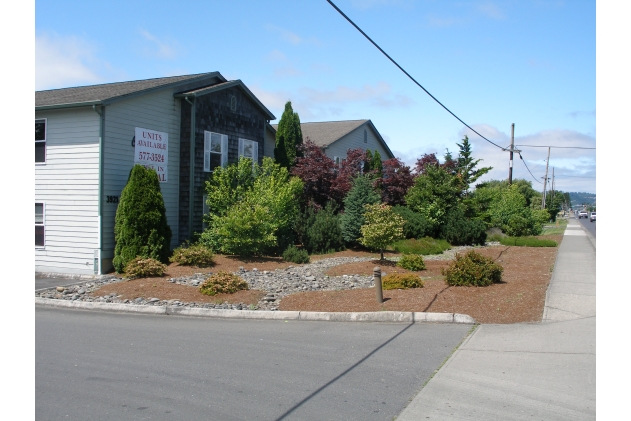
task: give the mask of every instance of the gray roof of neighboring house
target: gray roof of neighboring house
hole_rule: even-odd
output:
[[[218,78],[222,83],[227,80],[218,72],[209,72],[199,74],[176,76],[124,82],[118,82],[105,84],[38,91],[35,92],[35,108],[58,107],[83,105],[100,104],[118,98],[166,87],[171,86],[185,85],[193,82],[211,78]]]
[[[301,128],[303,139],[309,138],[313,142],[320,147],[326,147],[370,120],[362,119],[364,120],[351,120],[339,121],[323,122],[301,123]],[[278,130],[278,124],[273,124],[274,129]]]
[[[349,133],[361,126],[367,123],[370,125],[380,140],[391,157],[394,157],[388,146],[370,119],[363,119],[361,120],[347,120],[341,121],[319,122],[301,123],[301,128],[303,139],[309,138],[313,143],[322,148],[325,148]],[[273,127],[276,131],[278,128],[278,124],[274,124]]]

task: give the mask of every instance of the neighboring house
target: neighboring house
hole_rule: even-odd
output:
[[[383,160],[394,158],[394,156],[383,138],[377,130],[371,120],[346,120],[341,121],[301,123],[301,129],[304,141],[308,138],[323,150],[328,157],[339,163],[346,158],[348,149],[355,149],[370,150],[374,153],[375,149],[379,152]],[[271,126],[277,131],[278,124],[275,124]]]
[[[202,230],[204,183],[216,167],[235,162],[243,155],[260,162],[268,149],[270,121],[276,118],[240,80],[228,81],[218,72],[41,91],[35,92],[35,268],[36,272],[75,274],[103,274],[111,270],[114,253],[114,222],[118,200],[134,164],[138,163],[155,168],[159,175],[167,213],[167,219],[173,233],[171,246],[175,247]]]

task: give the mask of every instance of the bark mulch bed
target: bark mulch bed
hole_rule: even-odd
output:
[[[374,288],[347,290],[302,292],[283,297],[278,310],[346,312],[391,311],[439,312],[468,314],[481,323],[505,323],[538,322],[542,319],[545,297],[558,247],[525,247],[494,246],[476,249],[477,251],[494,259],[504,268],[502,282],[488,287],[447,287],[440,270],[448,266],[451,260],[426,260],[426,270],[417,272],[424,282],[424,288],[401,290],[383,290],[385,303],[376,303]],[[222,294],[211,297],[201,294],[196,287],[168,283],[168,278],[224,270],[234,272],[242,266],[246,269],[273,270],[296,264],[284,262],[279,258],[260,258],[241,260],[235,257],[218,255],[215,259],[216,264],[210,268],[203,268],[169,265],[165,277],[136,279],[121,283],[109,284],[94,292],[92,296],[102,296],[115,292],[128,299],[154,297],[163,300],[176,299],[183,302],[238,303],[255,305],[265,293],[261,291],[240,291],[234,294]],[[380,266],[385,273],[410,272],[397,267],[391,262],[379,262],[378,254],[354,250],[346,250],[338,253],[312,257],[312,262],[322,258],[348,256],[367,256],[376,258],[371,261],[340,265],[329,270],[328,275],[332,276],[360,274],[372,274],[375,266]],[[563,235],[540,237],[554,240],[560,245]],[[398,256],[396,253],[386,253],[386,257]]]

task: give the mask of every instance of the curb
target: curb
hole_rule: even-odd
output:
[[[476,324],[475,319],[468,315],[455,313],[395,312],[397,311],[369,312],[315,312],[291,311],[241,310],[213,309],[172,306],[160,306],[91,302],[82,302],[35,297],[35,304],[44,306],[126,313],[136,313],[160,315],[171,315],[231,319],[291,320],[308,321],[364,322],[417,323],[445,323]]]

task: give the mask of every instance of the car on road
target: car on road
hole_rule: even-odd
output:
[[[583,210],[579,211],[578,215],[578,219],[585,218],[587,219],[588,217],[588,213],[586,212],[588,211]]]
[[[595,222],[596,220],[596,212],[591,212],[589,216],[589,218],[590,222]]]

